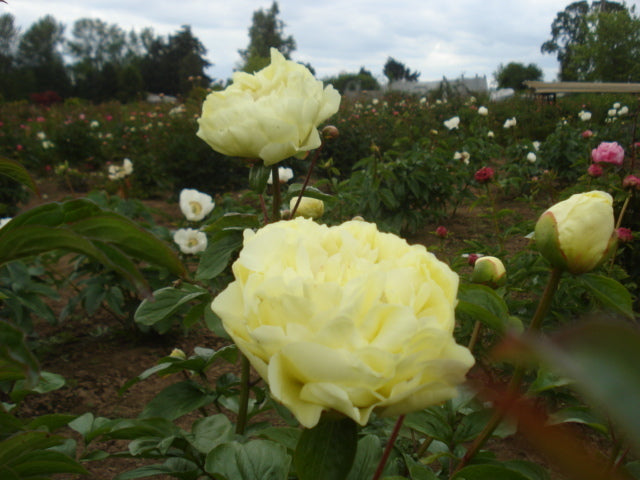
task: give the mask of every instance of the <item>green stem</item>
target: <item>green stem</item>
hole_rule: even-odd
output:
[[[470,352],[473,352],[473,350],[478,339],[480,330],[481,328],[481,323],[480,321],[476,321],[473,329],[469,343],[467,347]]]
[[[549,310],[554,295],[558,287],[562,273],[561,269],[556,268],[552,269],[545,289],[540,300],[536,311],[528,328],[528,333],[534,333],[539,331],[543,321]],[[483,430],[476,438],[452,474],[451,478],[466,465],[475,456],[488,440],[504,418],[508,412],[508,405],[504,408],[496,410]],[[507,398],[513,399],[516,392],[520,389],[526,368],[521,363],[516,367],[507,389]]]
[[[250,381],[250,366],[248,358],[241,354],[241,367],[240,394],[238,414],[236,429],[236,433],[241,435],[244,434],[247,422]]]
[[[310,180],[312,173],[318,158],[321,150],[320,147],[315,153],[312,159],[303,184],[295,205],[290,214],[290,218],[294,218],[296,212],[306,189]]]
[[[405,417],[405,415],[400,415],[395,423],[394,428],[385,448],[385,449],[372,479],[373,480],[378,480],[380,479],[396,440]]]
[[[621,225],[623,218],[629,203],[632,195],[632,193],[629,193],[629,194],[626,198],[619,215],[614,229],[618,229]]]
[[[502,234],[500,228],[497,215],[495,198],[491,191],[489,183],[486,183],[485,186],[487,191],[487,195],[490,201],[493,221],[495,233],[499,243],[500,251],[504,251],[504,239]]]
[[[272,216],[272,222],[280,221],[281,217],[280,211],[281,203],[281,195],[278,168],[277,164],[272,166],[272,177],[273,193]]]

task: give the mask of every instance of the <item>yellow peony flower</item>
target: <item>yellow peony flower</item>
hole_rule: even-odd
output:
[[[556,204],[543,213],[537,222],[535,229],[535,239],[538,250],[553,266],[577,274],[589,272],[605,260],[611,251],[616,239],[614,228],[613,198],[608,193],[600,191],[592,191],[585,193],[575,194],[567,199]]]
[[[302,65],[286,59],[279,51],[271,48],[271,65],[253,74],[234,72],[232,84],[224,90],[210,93],[204,102],[197,135],[204,140],[215,150],[225,155],[248,158],[261,158],[265,165],[272,165],[291,156],[299,156],[321,145],[321,139],[316,126],[338,111],[341,98],[339,93],[331,86],[324,87],[321,81],[316,80],[308,69]]]
[[[270,224],[255,232],[245,231],[244,246],[233,268],[235,279],[212,303],[212,309],[221,319],[226,330],[269,386],[273,397],[289,408],[303,426],[310,428],[316,425],[323,411],[336,410],[364,426],[373,411],[382,416],[392,416],[418,410],[454,397],[457,385],[464,381],[466,373],[474,362],[471,352],[456,344],[453,335],[458,275],[421,245],[412,245],[392,234],[379,232],[375,224],[353,220],[332,228],[301,217],[293,220]]]
[[[301,216],[303,217],[315,219],[320,218],[324,213],[324,202],[321,200],[309,197],[302,197],[299,204],[298,208],[295,213],[295,217]],[[296,204],[299,197],[293,197],[290,201],[290,208],[292,212]]]

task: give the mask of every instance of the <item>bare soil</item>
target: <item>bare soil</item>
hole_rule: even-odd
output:
[[[169,354],[173,348],[181,348],[188,356],[196,346],[219,348],[226,342],[204,327],[195,328],[184,334],[145,336],[132,334],[105,310],[91,318],[75,317],[57,325],[37,324],[40,346],[37,352],[43,370],[58,373],[66,378],[67,384],[64,388],[44,395],[34,395],[25,399],[20,415],[27,417],[51,413],[83,414],[89,411],[96,416],[115,418],[136,418],[149,401],[164,388],[178,380],[174,377],[152,377],[135,385],[121,396],[118,392],[125,382],[157,363],[158,359]],[[454,217],[443,223],[449,231],[449,237],[444,240],[435,235],[436,225],[426,225],[423,230],[409,238],[410,243],[422,243],[435,250],[440,258],[451,258],[464,248],[464,240],[487,240],[487,235],[494,227],[481,208],[472,209],[460,207]],[[493,441],[491,448],[502,459],[524,459],[547,465],[546,459],[534,451],[522,436],[515,435],[503,441]],[[109,480],[118,474],[142,465],[145,461],[118,458],[110,458],[103,461],[90,462],[86,465],[93,480]],[[70,195],[61,186],[45,182],[40,184],[44,198],[33,198],[24,208],[30,208],[39,203],[61,199]],[[504,205],[514,210],[513,220],[534,219],[541,210],[534,205],[509,202]],[[110,442],[92,446],[114,452],[126,449],[126,443]],[[155,200],[150,205],[174,212],[178,217],[177,205]],[[511,239],[508,249],[513,251],[526,247],[527,238]],[[212,372],[212,376],[230,371],[240,372],[238,365],[219,365],[219,372]],[[187,429],[196,415],[182,418],[179,423]],[[65,306],[63,298],[56,308]],[[56,478],[80,478],[62,475]],[[555,471],[554,478],[561,478]],[[79,450],[84,449],[79,441]]]

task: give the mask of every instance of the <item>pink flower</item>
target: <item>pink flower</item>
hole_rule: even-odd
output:
[[[631,242],[633,239],[633,235],[632,231],[628,228],[622,227],[620,227],[616,230],[617,236],[620,242],[625,243]]]
[[[16,146],[16,150],[18,151],[22,151],[24,148],[21,144],[17,144]]]
[[[448,230],[443,226],[438,226],[435,231],[435,233],[438,237],[442,238],[446,238],[448,234]]]
[[[481,255],[474,253],[468,254],[468,257],[467,257],[469,265],[474,266],[477,260]]]
[[[598,147],[592,150],[592,159],[594,163],[610,163],[616,165],[622,165],[624,158],[624,149],[616,142],[602,142]]]
[[[628,189],[633,189],[640,190],[640,180],[637,176],[631,175],[627,175],[623,180],[622,184],[623,188]]]
[[[588,129],[588,130],[583,131],[581,135],[582,137],[582,138],[586,139],[591,137],[594,135],[592,131]]]
[[[588,168],[587,172],[589,176],[596,178],[602,176],[603,172],[602,167],[596,163],[592,163]]]
[[[480,183],[486,183],[490,181],[493,177],[494,175],[494,170],[490,167],[481,167],[474,175],[475,180]]]

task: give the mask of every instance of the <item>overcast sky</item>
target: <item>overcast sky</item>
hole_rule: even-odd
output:
[[[319,79],[344,72],[357,72],[362,65],[383,82],[382,69],[388,57],[393,57],[411,69],[421,72],[421,81],[484,75],[490,83],[498,65],[511,62],[534,63],[543,69],[545,81],[556,79],[558,65],[554,55],[540,54],[540,45],[550,37],[550,26],[558,11],[562,10],[573,0],[279,0],[280,19],[285,22],[285,35],[292,35],[298,45],[292,59],[312,64]],[[194,34],[207,48],[207,59],[214,64],[207,72],[212,78],[228,79],[240,60],[237,51],[248,46],[248,32],[254,10],[270,8],[272,0],[7,0],[8,4],[0,3],[0,13],[11,13],[23,33],[34,21],[49,13],[66,25],[68,38],[74,21],[81,18],[97,18],[127,30],[151,27],[155,33],[164,35],[174,33],[183,25],[190,25]],[[628,6],[640,3],[636,1],[627,1]]]

